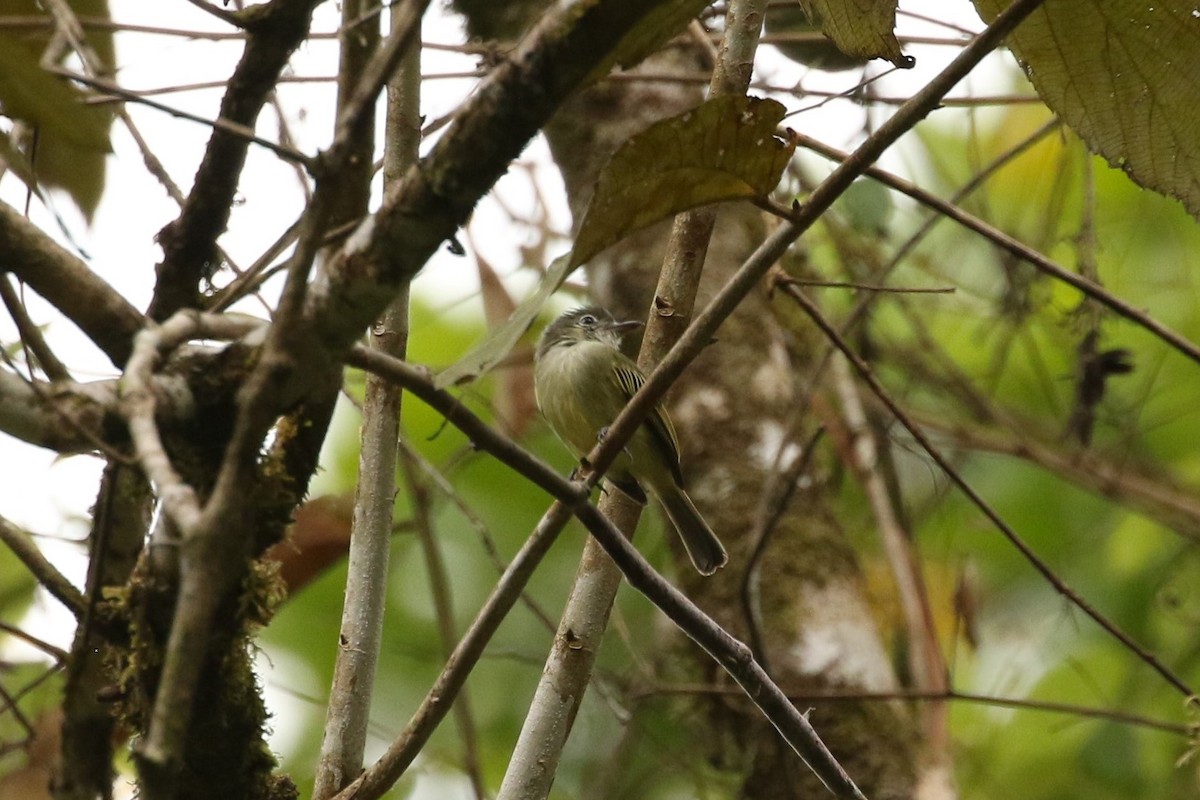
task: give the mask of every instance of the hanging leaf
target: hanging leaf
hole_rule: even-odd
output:
[[[1200,13],[1195,2],[1179,0],[1148,3],[1131,0],[1057,0],[1036,10],[1009,38],[1009,45],[1044,102],[1083,139],[1090,149],[1124,171],[1140,185],[1181,200],[1192,214],[1200,217],[1200,79],[1196,76],[1200,57]],[[991,19],[1008,4],[1003,0],[974,0],[984,19]]]
[[[491,370],[509,354],[530,327],[548,298],[561,284],[572,268],[570,253],[553,260],[536,289],[519,304],[505,322],[490,333],[487,338],[452,365],[435,376],[434,383],[439,388],[445,388],[470,382],[479,378]]]
[[[799,64],[826,71],[843,71],[862,67],[868,62],[868,58],[846,54],[812,22],[797,1],[786,5],[771,4],[767,8],[765,16],[765,30],[771,40],[770,44],[786,57]]]
[[[434,378],[440,388],[466,383],[481,377],[506,358],[532,324],[545,302],[572,270],[624,236],[686,210],[715,202],[766,196],[776,185],[795,147],[774,134],[786,110],[777,101],[726,95],[709,101],[687,113],[658,123],[632,138],[616,152],[602,172],[572,252],[554,261],[539,285],[487,339]]]
[[[646,15],[644,19],[628,32],[619,42],[599,68],[597,77],[602,77],[615,64],[627,69],[634,66],[684,30],[691,20],[710,4],[711,0],[666,0],[657,4]]]
[[[780,139],[775,132],[786,111],[777,101],[737,96],[717,97],[684,114],[659,122],[631,138],[616,152],[600,174],[595,192],[581,224],[570,264],[577,267],[625,236],[686,210],[721,201],[764,197],[776,186],[795,146]]]
[[[47,24],[17,33],[0,33],[0,114],[28,124],[34,134],[18,148],[9,137],[0,137],[0,158],[22,181],[35,190],[43,186],[61,187],[68,193],[86,217],[91,218],[103,190],[107,154],[111,151],[108,134],[114,116],[110,107],[85,105],[83,93],[61,77],[51,74],[41,67],[41,57],[55,30],[54,21],[35,0],[0,0],[0,15],[45,17]],[[114,59],[112,31],[88,29],[87,40],[105,69],[111,70]],[[71,9],[81,17],[109,19],[107,0],[72,0]],[[61,60],[72,54],[68,49]]]
[[[800,0],[800,5],[810,20],[814,20],[824,34],[830,37],[840,50],[847,55],[868,59],[881,58],[900,68],[911,68],[915,62],[913,58],[902,53],[899,42],[894,34],[897,0]]]

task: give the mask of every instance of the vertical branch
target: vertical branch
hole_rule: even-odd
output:
[[[431,593],[444,656],[448,659],[452,655],[457,636],[455,629],[452,592],[443,556],[433,529],[429,484],[419,474],[421,467],[417,454],[404,443],[400,444],[400,454],[406,487],[412,503],[416,534],[423,553],[430,582]],[[464,766],[477,800],[486,800],[488,794],[483,780],[475,724],[465,688],[453,707],[464,752]]]
[[[317,800],[333,795],[362,769],[376,665],[381,645],[394,500],[400,397],[399,390],[369,375],[365,387],[358,478],[355,495],[346,591],[323,740],[316,771],[313,797]],[[338,83],[338,118],[345,112],[364,69],[379,44],[379,22],[376,14],[363,15],[377,5],[371,0],[349,0],[342,4],[341,43]],[[374,111],[367,109],[350,144],[342,193],[351,195],[352,212],[365,213],[374,151]],[[403,357],[407,345],[406,298],[399,296],[373,327],[368,342],[373,349]]]
[[[87,603],[75,634],[67,667],[63,704],[61,759],[55,779],[57,800],[87,800],[111,796],[114,773],[113,764],[114,720],[111,705],[99,699],[100,690],[113,682],[103,637],[96,629],[94,621],[104,591],[109,588],[123,586],[132,572],[150,523],[151,495],[149,484],[141,471],[110,461],[104,472],[94,509],[92,530],[89,538],[89,565],[85,592]]]
[[[942,695],[949,690],[947,667],[939,646],[929,595],[910,533],[906,530],[893,504],[884,478],[880,471],[875,435],[845,358],[836,356],[832,362],[833,380],[849,433],[849,458],[867,496],[893,575],[910,643],[909,664],[917,690]],[[943,767],[949,764],[948,707],[944,702],[932,701],[925,707],[926,743],[937,764]]]
[[[500,800],[544,797],[549,794],[563,749],[586,690],[622,577],[620,570],[595,539],[588,537],[562,619],[499,793]],[[716,209],[706,208],[682,213],[676,218],[637,363],[648,373],[687,327],[693,310],[703,264],[716,219]],[[748,86],[765,8],[765,0],[732,0],[727,13],[726,32],[709,89],[712,95],[744,93]],[[633,537],[642,509],[622,493],[610,492],[601,499],[599,508],[626,537]]]

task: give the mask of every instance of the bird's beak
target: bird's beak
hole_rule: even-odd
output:
[[[629,321],[615,322],[611,325],[611,329],[621,335],[628,333],[644,326],[644,322],[633,320]]]

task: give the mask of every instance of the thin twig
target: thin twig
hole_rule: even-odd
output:
[[[0,717],[4,714],[6,710],[11,710],[14,718],[20,727],[24,729],[27,739],[32,739],[35,735],[35,729],[32,723],[20,708],[16,698],[9,694],[1,682],[0,684],[0,700],[4,701],[0,708]]]
[[[313,797],[322,800],[343,789],[362,769],[376,669],[382,642],[400,432],[401,392],[397,387],[375,375],[367,375],[362,410],[361,444],[346,588],[337,655]],[[338,93],[338,120],[334,143],[324,157],[344,161],[344,169],[323,174],[317,187],[322,197],[341,186],[354,206],[339,201],[329,222],[343,222],[347,211],[365,212],[374,150],[374,100],[382,86],[367,82],[378,79],[381,51],[390,46],[396,59],[388,64],[385,77],[415,91],[401,92],[400,109],[389,95],[385,161],[390,162],[389,176],[415,162],[418,142],[409,132],[419,126],[419,33],[411,22],[405,28],[402,14],[392,14],[393,31],[386,46],[380,47],[379,4],[368,0],[351,0],[342,4]],[[368,345],[374,350],[402,360],[406,354],[409,335],[409,285],[404,285],[371,328]],[[418,509],[416,520],[419,531],[422,520]],[[373,25],[359,23],[360,18],[368,18]],[[369,92],[371,103],[361,102]]]
[[[957,287],[896,287],[874,284],[866,284],[857,282],[805,279],[784,275],[779,279],[794,285],[821,288],[844,288],[862,291],[896,294],[952,294],[957,292]]]
[[[403,475],[413,511],[416,535],[421,547],[429,580],[432,600],[444,657],[452,656],[457,635],[455,628],[453,594],[443,554],[435,533],[428,485],[418,477],[419,464],[412,456],[412,448],[400,447],[399,452]],[[488,796],[480,762],[477,731],[468,694],[465,687],[453,707],[463,748],[463,767],[468,776],[477,800],[485,800]]]
[[[309,155],[258,136],[248,127],[220,117],[212,119],[152,100],[135,92],[127,90],[112,81],[90,77],[61,67],[50,70],[56,74],[75,81],[128,102],[134,102],[166,113],[174,117],[197,123],[232,135],[270,150],[284,160],[302,165],[307,169],[311,169],[312,159]]]
[[[78,620],[86,610],[86,600],[82,594],[41,552],[28,533],[4,518],[0,516],[0,538],[26,567],[38,582],[53,596],[61,602]]]
[[[913,684],[918,689],[935,692],[944,691],[949,687],[949,673],[941,650],[929,594],[911,532],[907,530],[881,471],[877,432],[870,423],[862,399],[845,358],[835,358],[832,365],[833,382],[847,431],[846,454],[867,498],[891,570],[909,641],[908,658]],[[949,763],[948,750],[949,743],[947,708],[933,703],[926,718],[926,746],[942,763]]]
[[[0,630],[24,641],[51,656],[60,665],[65,662],[69,655],[65,650],[38,638],[18,627],[0,620]]]
[[[768,672],[772,670],[758,612],[759,604],[755,602],[755,589],[760,573],[761,563],[771,539],[797,490],[801,479],[811,463],[817,445],[824,434],[824,428],[819,427],[809,437],[798,456],[788,466],[786,472],[782,471],[782,460],[788,448],[782,445],[777,452],[770,479],[764,484],[755,518],[756,524],[749,537],[751,544],[739,588],[739,595],[747,626],[747,637],[755,656]],[[807,406],[807,399],[802,405]]]
[[[1051,444],[1054,436],[1038,429],[1027,420],[999,417],[989,426],[967,424],[946,419],[944,415],[934,415],[910,409],[907,413],[920,425],[948,438],[958,448],[1006,455],[1024,460],[1099,496],[1111,498],[1160,523],[1195,544],[1200,544],[1200,502],[1196,488],[1177,485],[1167,476],[1133,463],[1080,447],[1068,448],[1061,442]]]
[[[59,360],[42,335],[41,331],[28,315],[24,304],[10,282],[7,274],[0,274],[0,296],[16,327],[21,341],[33,357],[32,361],[39,365],[48,379],[52,381],[68,381],[72,378],[65,365]]]
[[[992,706],[1067,715],[1085,718],[1106,720],[1186,737],[1195,736],[1195,724],[1174,723],[1120,711],[1056,702],[994,696],[954,689],[944,691],[906,690],[891,692],[851,692],[790,694],[789,698],[797,703],[878,701],[882,702],[909,701],[932,702],[957,701]],[[657,696],[706,694],[710,695],[737,696],[737,690],[731,687],[711,685],[674,685],[654,687],[630,692],[630,699],[635,700]]]
[[[939,107],[961,107],[970,108],[1015,105],[1036,105],[1044,102],[1038,94],[1022,94],[980,95],[942,98]],[[645,82],[695,84],[706,84],[710,78],[702,72],[688,73],[656,73],[639,71],[615,73],[607,78],[614,81],[638,83]],[[857,87],[850,91],[821,90],[805,88],[802,92],[803,96],[816,96],[832,100],[843,99],[858,105],[881,105],[900,106],[910,101],[911,97],[873,95],[866,97],[860,96]],[[760,92],[794,96],[798,94],[796,86],[787,86],[761,81],[753,81],[748,88]],[[822,104],[815,104],[792,113],[799,113],[813,110]]]
[[[236,28],[240,29],[244,27],[244,21],[235,13],[214,5],[206,0],[186,0],[192,5],[221,20]]]
[[[498,574],[502,574],[508,567],[508,563],[501,557],[495,541],[486,523],[459,494],[455,488],[439,469],[402,438],[400,446],[406,458],[423,471],[426,480],[430,481],[454,506],[461,513],[478,536],[482,547]],[[529,593],[523,591],[521,599],[525,606],[547,631],[553,634],[556,628],[554,621],[550,616]]]
[[[820,311],[804,294],[794,287],[785,286],[781,289],[798,304],[831,342],[846,356],[873,393],[903,426],[944,473],[1016,548],[1021,554],[1056,590],[1162,677],[1168,683],[1190,698],[1194,693],[1186,683],[1155,656],[1136,642],[1065,583],[972,487],[932,443],[924,433],[895,402],[875,377],[871,368],[849,345]]]
[[[1019,241],[957,207],[884,170],[871,166],[861,172],[933,209],[980,235],[1044,273],[1064,282],[1153,334],[1193,361],[1200,363],[1200,347],[1132,305],[1082,275],[1070,271]],[[852,157],[808,136],[795,134],[801,145],[828,158],[847,164]],[[795,221],[803,211],[787,215]]]

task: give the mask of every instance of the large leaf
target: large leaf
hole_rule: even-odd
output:
[[[20,30],[19,39],[27,49],[41,54],[51,40],[55,31],[53,20],[42,0],[0,0],[0,15],[8,17],[25,17],[40,16],[46,18],[46,24],[40,27],[24,26]],[[115,64],[113,28],[102,25],[89,25],[86,29],[86,40],[109,73]],[[111,21],[108,0],[68,0],[67,4],[78,18]],[[64,53],[64,58],[70,53]]]
[[[597,77],[603,76],[614,63],[626,69],[635,65],[679,33],[706,7],[710,4],[711,0],[665,0],[656,4],[645,18],[625,35],[602,64]]]
[[[900,68],[910,68],[914,62],[912,58],[903,54],[894,32],[897,2],[893,0],[800,0],[800,5],[810,19],[814,20],[825,34],[846,54],[863,58],[883,58]]]
[[[1025,21],[1008,41],[1043,101],[1097,153],[1130,175],[1138,184],[1181,200],[1193,215],[1200,216],[1200,38],[1200,12],[1194,0],[1165,0],[1159,3],[1136,0],[1057,0],[1045,4]],[[1006,0],[974,0],[980,13],[989,20],[1008,4]]]
[[[571,262],[575,267],[631,233],[689,209],[721,201],[764,197],[776,186],[795,146],[774,134],[786,111],[777,101],[726,95],[708,101],[691,111],[656,123],[621,146],[601,172],[594,194],[580,226]]]
[[[770,44],[786,57],[802,65],[828,71],[842,71],[862,68],[869,59],[864,57],[850,55],[844,52],[810,20],[804,10],[796,1],[790,4],[772,4],[766,9],[764,30],[770,38]]]
[[[686,210],[715,202],[766,196],[777,184],[795,146],[774,135],[786,109],[776,101],[726,95],[709,101],[691,111],[655,124],[622,145],[602,171],[572,252],[554,261],[540,283],[505,322],[455,364],[435,376],[439,388],[466,383],[485,374],[508,355],[533,322],[545,302],[571,271],[610,245],[632,233]]]
[[[28,124],[36,133],[35,147],[29,152],[17,148],[7,138],[0,142],[0,158],[29,186],[54,186],[64,188],[87,217],[91,217],[103,189],[106,157],[110,150],[109,131],[113,117],[110,107],[84,105],[84,94],[63,79],[41,69],[40,59],[54,29],[51,19],[34,0],[0,0],[0,15],[43,16],[48,21],[45,27],[28,29],[20,34],[0,33],[0,113]],[[110,69],[114,60],[112,31],[88,30],[88,42],[106,67]],[[78,15],[105,19],[109,17],[106,0],[74,0],[70,4]]]

